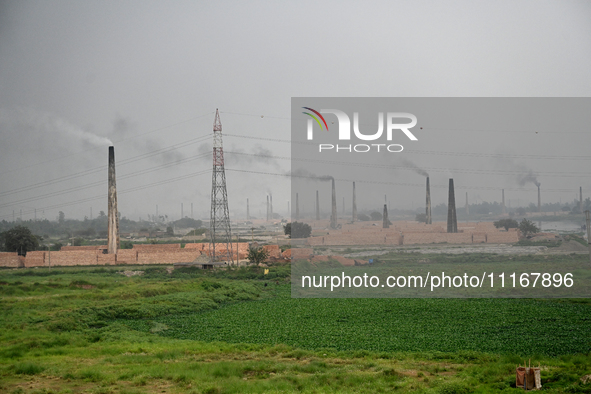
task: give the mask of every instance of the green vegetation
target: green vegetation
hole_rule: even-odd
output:
[[[207,231],[208,233],[208,229],[204,228],[200,228],[192,230],[185,235],[187,236],[197,236],[205,234]]]
[[[251,264],[253,264],[257,265],[265,262],[267,259],[269,255],[268,251],[261,246],[256,247],[252,245],[249,249],[248,255],[248,259]]]
[[[297,222],[287,223],[284,227],[284,231],[285,235],[287,235],[291,238],[307,238],[311,236],[312,230],[311,226],[305,223],[295,221]]]
[[[39,245],[39,241],[37,237],[33,235],[27,227],[21,226],[17,226],[1,233],[0,238],[2,245],[0,245],[0,250],[9,251],[16,251],[22,255],[26,255],[27,251],[36,250]]]
[[[590,392],[591,385],[582,383],[580,378],[591,373],[591,304],[588,300],[426,299],[291,299],[289,286],[290,266],[276,265],[264,276],[264,268],[252,267],[223,271],[182,268],[170,272],[164,267],[135,266],[0,270],[0,393],[232,393],[315,392],[374,393],[378,392],[473,393],[513,391],[515,365],[527,359],[543,364],[542,382],[547,392]],[[455,257],[393,253],[384,258],[430,259]]]
[[[493,223],[496,228],[503,228],[507,231],[511,228],[517,228],[519,227],[519,223],[515,220],[510,218],[506,219],[501,219]]]
[[[591,304],[554,303],[534,300],[476,299],[291,299],[289,286],[280,286],[277,297],[243,304],[230,305],[221,309],[185,316],[168,316],[154,320],[169,327],[162,335],[176,338],[206,341],[221,341],[235,343],[259,343],[284,344],[305,349],[331,348],[338,351],[415,352],[437,351],[442,352],[469,351],[509,354],[514,353],[556,356],[564,354],[586,353],[591,351]],[[135,321],[130,323],[131,327],[147,331],[153,322]],[[514,342],[519,337],[519,346]]]
[[[522,235],[525,237],[532,234],[538,233],[540,230],[533,222],[529,220],[524,218],[520,223],[519,225],[519,229]]]

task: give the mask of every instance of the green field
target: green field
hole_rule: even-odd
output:
[[[591,393],[591,384],[585,384],[579,379],[591,373],[591,303],[587,300],[435,299],[291,299],[288,266],[271,267],[267,276],[258,268],[216,272],[185,269],[168,273],[164,267],[141,267],[25,269],[0,271],[0,393],[165,393],[394,392],[456,393],[514,391],[514,365],[531,358],[533,364],[541,363],[544,391]],[[123,276],[122,270],[144,270],[143,276]]]

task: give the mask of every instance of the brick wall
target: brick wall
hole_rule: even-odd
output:
[[[135,264],[137,263],[137,259],[138,251],[133,249],[119,249],[117,255],[117,264]]]
[[[163,264],[186,263],[192,262],[199,257],[203,253],[199,250],[193,249],[169,249],[171,250],[153,251],[138,251],[137,260],[138,264]]]
[[[46,259],[46,253],[48,252],[42,251],[30,251],[32,252],[28,252],[25,258],[24,265],[26,267],[42,267],[46,265],[47,264]]]
[[[28,252],[26,258],[19,257],[16,253],[0,253],[0,266],[11,267],[45,267],[49,265],[49,258],[51,258],[51,266],[76,266],[99,265],[132,264],[162,264],[189,263],[194,261],[203,254],[209,255],[209,244],[196,243],[198,244],[187,244],[188,247],[180,248],[180,244],[162,245],[142,245],[138,248],[128,249],[120,249],[117,254],[104,254],[101,248],[69,247],[65,250],[52,252],[40,251]],[[248,254],[248,243],[233,244],[233,259],[246,259]],[[281,258],[281,252],[278,245],[262,245],[269,253],[270,257]],[[216,250],[219,255],[226,253],[225,244],[216,244]]]
[[[11,267],[16,268],[20,267],[24,265],[24,259],[22,256],[18,256],[17,252],[12,253],[8,252],[0,252],[0,267]]]
[[[71,250],[69,251],[63,251],[51,252],[51,266],[65,266],[88,265],[98,265],[98,254],[96,250]]]

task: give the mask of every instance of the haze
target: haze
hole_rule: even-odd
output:
[[[0,1],[0,220],[10,220],[22,212],[22,220],[44,217],[53,221],[62,210],[69,219],[96,216],[107,207],[107,146],[115,145],[119,211],[133,221],[154,214],[158,204],[159,214],[178,220],[183,202],[186,217],[193,202],[195,219],[210,217],[212,125],[216,108],[220,110],[223,129],[229,206],[232,217],[244,217],[248,197],[253,216],[264,217],[267,192],[273,194],[274,211],[286,215],[290,189],[290,148],[290,97],[589,97],[591,93],[591,5],[584,1],[500,1],[488,3],[465,1],[276,2],[52,1]],[[505,188],[509,207],[537,201],[535,185],[522,179],[531,173],[542,184],[543,202],[573,201],[582,185],[584,198],[591,196],[590,129],[556,129],[552,132],[536,133],[534,118],[531,124],[500,130],[485,124],[478,130],[444,130],[431,125],[415,152],[394,158],[392,164],[423,168],[431,174],[433,204],[446,203],[447,177],[455,178],[457,205],[462,206],[464,193],[468,191],[471,202],[500,201],[500,189]],[[414,170],[398,170],[392,173],[393,181],[408,185],[383,190],[402,209],[418,208],[424,201],[424,178]],[[375,201],[364,197],[358,188],[359,199],[368,207],[383,203],[382,189]],[[336,185],[347,192],[351,186]]]

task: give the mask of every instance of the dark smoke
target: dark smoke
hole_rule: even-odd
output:
[[[517,176],[517,181],[520,186],[523,186],[530,182],[534,184],[534,185],[538,187],[541,186],[532,170],[529,170],[526,174],[522,174]]]
[[[308,179],[320,181],[331,181],[335,178],[329,175],[317,175],[305,170],[299,169],[298,170],[292,171],[287,173],[286,175],[294,177],[306,178]]]
[[[427,171],[419,167],[411,161],[407,159],[403,159],[402,161],[405,166],[408,167],[418,174],[423,176],[428,177],[429,175]]]

